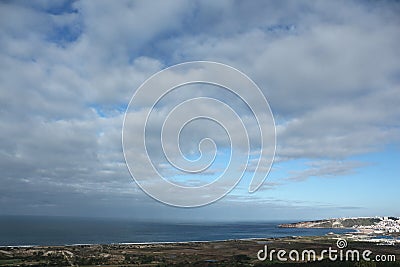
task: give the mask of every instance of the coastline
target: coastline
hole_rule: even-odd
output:
[[[199,240],[177,241],[159,241],[137,242],[121,242],[99,243],[82,243],[60,244],[41,244],[7,245],[0,245],[0,249],[3,248],[23,248],[46,247],[63,247],[86,246],[94,246],[103,245],[107,246],[114,245],[154,245],[177,244],[205,243],[221,242],[240,241],[247,241],[267,239],[280,239],[296,237],[317,237],[333,235],[344,235],[352,233],[348,232],[338,233],[329,232],[323,235],[286,235],[270,237],[262,236],[258,237],[238,238],[219,239],[207,240]],[[320,228],[318,229],[335,230],[339,230],[334,228]],[[351,229],[343,228],[342,230],[350,230],[357,232],[356,229]]]
[[[207,240],[161,241],[93,243],[82,242],[63,245],[0,245],[0,266],[64,266],[94,266],[98,265],[107,266],[175,266],[231,266],[235,265],[246,266],[266,266],[258,258],[259,251],[267,248],[271,250],[284,250],[288,253],[293,250],[299,251],[312,249],[318,253],[329,248],[338,249],[337,242],[341,240],[347,240],[345,249],[370,250],[376,254],[393,255],[396,259],[400,260],[400,241],[397,235],[394,240],[383,239],[378,235],[373,233],[374,229],[358,227],[312,227],[293,227],[288,231],[282,229],[273,233],[273,235],[279,234],[282,236],[269,236],[267,231],[264,236],[259,232],[255,232],[249,227],[239,228],[236,236],[240,237],[244,233],[253,233],[261,237],[232,238]],[[322,262],[313,262],[314,265],[329,266],[329,262],[325,255]],[[206,238],[221,237],[221,235],[210,234],[199,237]],[[273,266],[277,265],[281,266],[283,262],[274,262],[267,265]],[[310,262],[302,261],[297,263],[308,267]],[[400,262],[395,262],[388,266],[400,266]],[[289,224],[299,226],[307,222]],[[186,237],[196,237],[199,235],[186,235]],[[206,228],[210,230],[216,230],[220,228]],[[274,224],[277,229],[282,227]],[[313,232],[312,228],[319,229]],[[162,235],[156,237],[163,239]],[[355,265],[343,265],[347,266],[357,266]],[[266,230],[275,228],[265,228]]]
[[[2,247],[3,248],[27,248],[48,247],[65,247],[88,246],[110,246],[139,245],[168,245],[173,244],[171,245],[177,244],[177,245],[181,244],[204,243],[224,242],[239,241],[251,241],[265,239],[276,239],[294,237],[318,237],[317,235],[315,236],[285,236],[269,238],[262,237],[256,238],[244,238],[232,239],[210,240],[202,240],[180,241],[165,241],[143,242],[132,242],[110,243],[81,243],[71,244],[49,245],[0,245],[0,251]]]

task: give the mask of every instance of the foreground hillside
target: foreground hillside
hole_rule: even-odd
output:
[[[332,248],[338,251],[337,243],[339,239],[343,241],[347,236],[335,235],[327,236],[301,237],[274,238],[251,240],[237,240],[206,242],[168,243],[150,244],[130,244],[96,245],[54,246],[26,247],[0,247],[0,266],[139,266],[271,266],[357,266],[400,266],[400,262],[396,261],[400,256],[400,242],[392,245],[383,245],[367,242],[358,242],[348,239],[343,255],[346,255],[347,249],[360,251],[371,250],[370,262],[363,259],[355,260],[330,260],[327,254],[322,254],[322,251]],[[302,256],[304,251],[308,253],[312,249],[319,258],[306,258],[279,260],[276,254],[278,250],[282,250],[280,256],[284,253],[287,258],[291,250],[297,250]],[[266,251],[267,248],[269,252],[276,251],[272,258],[261,259],[257,258],[261,250]],[[380,262],[376,261],[378,255]]]

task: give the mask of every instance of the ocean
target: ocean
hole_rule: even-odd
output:
[[[313,229],[279,228],[278,224],[285,223],[289,221],[245,222],[212,222],[174,223],[170,222],[138,221],[131,219],[82,218],[68,217],[47,217],[25,216],[0,216],[0,246],[60,245],[85,244],[143,243],[158,242],[214,241],[218,240],[237,239],[282,237],[289,236],[307,236],[324,235],[330,232],[338,233],[351,232],[347,229]]]

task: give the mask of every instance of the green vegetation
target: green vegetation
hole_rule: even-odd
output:
[[[348,227],[352,227],[356,225],[361,226],[368,226],[373,225],[381,221],[381,219],[377,218],[353,218],[349,219],[346,219],[341,222],[342,226],[347,228]]]
[[[267,244],[269,249],[283,250],[287,253],[291,250],[315,250],[317,254],[331,247],[336,248],[336,238],[345,238],[345,236],[335,235],[326,236],[274,238],[253,240],[233,240],[227,241],[183,243],[123,245],[88,245],[84,246],[50,247],[12,248],[8,247],[0,248],[0,266],[95,266],[99,265],[104,266],[284,266],[353,266],[357,267],[388,266],[400,266],[400,262],[387,262],[383,263],[369,262],[339,262],[332,262],[327,259],[315,262],[281,262],[276,259],[261,261],[257,259],[257,252]],[[381,246],[371,243],[348,240],[348,248],[362,251],[368,249],[373,251],[374,255],[394,255],[400,260],[400,243],[390,246]]]

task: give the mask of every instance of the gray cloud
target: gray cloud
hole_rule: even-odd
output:
[[[363,167],[370,164],[364,162],[352,161],[317,161],[308,163],[308,167],[304,170],[300,171],[291,171],[292,175],[285,180],[296,181],[303,181],[311,177],[323,177],[321,178],[329,177],[333,177],[345,175],[349,174],[355,171],[355,169]]]
[[[0,3],[0,164],[1,206],[22,209],[29,202],[33,205],[63,205],[60,199],[77,198],[71,202],[85,199],[93,205],[102,198],[117,202],[122,200],[110,196],[129,196],[135,199],[143,194],[133,184],[125,165],[121,147],[122,114],[133,92],[144,80],[167,65],[189,60],[208,59],[231,64],[249,75],[264,90],[278,123],[278,158],[282,161],[304,158],[314,161],[306,170],[292,175],[291,180],[304,180],[310,177],[332,177],[350,173],[366,164],[347,160],[351,156],[379,150],[386,145],[399,142],[400,92],[399,76],[400,72],[398,44],[400,40],[399,14],[400,6],[395,0],[376,3],[359,1],[311,2],[301,1],[257,2],[207,1],[189,2],[181,1],[137,2],[84,1],[72,2],[36,1],[32,3],[15,1]],[[203,127],[194,127],[186,134],[196,136],[219,133]],[[251,135],[258,136],[254,125],[248,129]],[[30,202],[23,196],[32,196]]]

